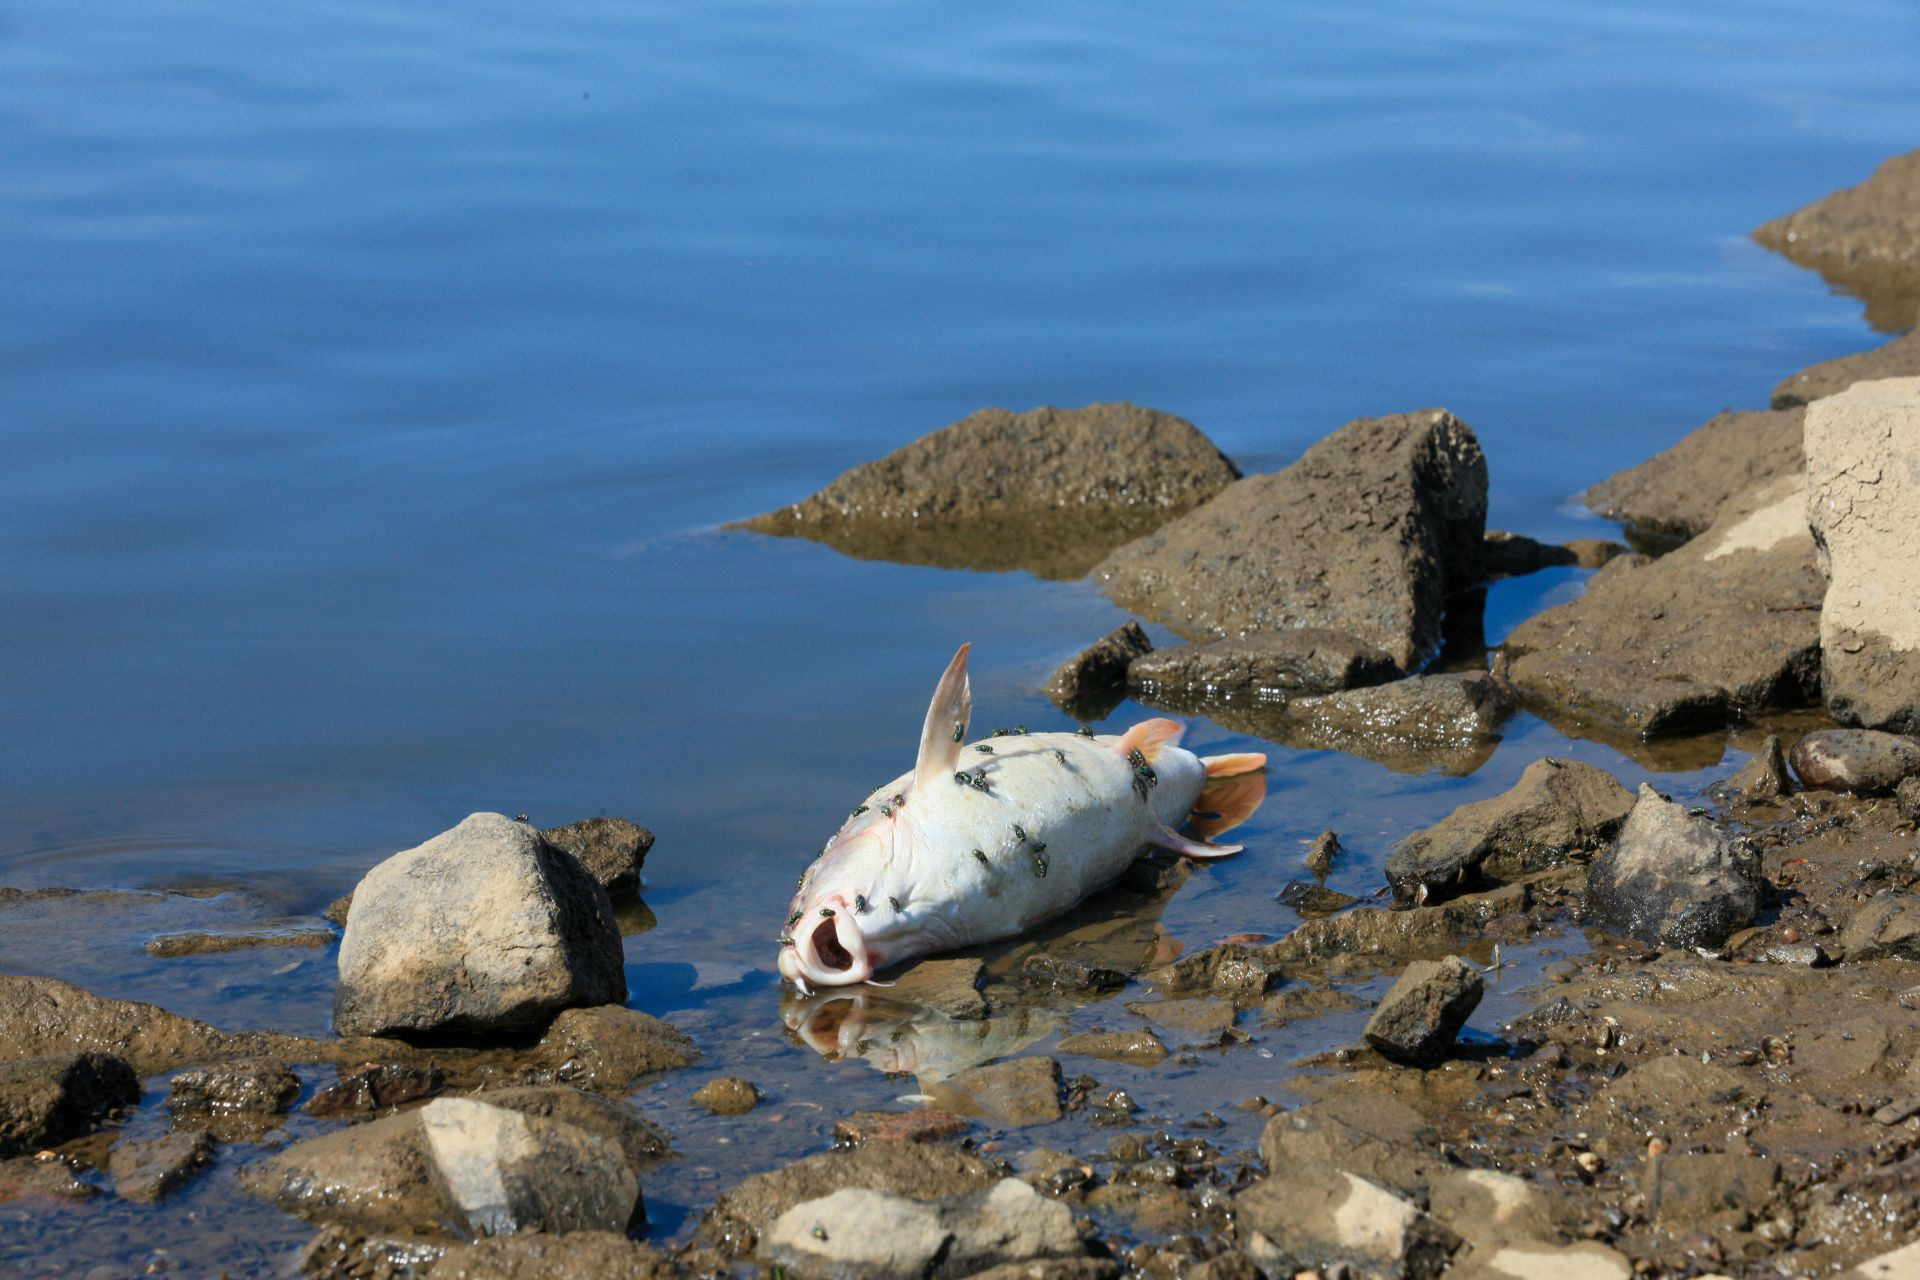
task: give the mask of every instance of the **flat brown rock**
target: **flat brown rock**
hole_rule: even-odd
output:
[[[1592,510],[1625,525],[1629,538],[1644,549],[1663,550],[1705,532],[1729,500],[1762,482],[1804,471],[1801,446],[1805,409],[1799,407],[1773,410],[1733,410],[1722,412],[1666,450],[1637,465],[1621,471],[1577,496]]]
[[[1886,160],[1865,183],[1833,193],[1754,230],[1754,239],[1798,264],[1818,271],[1828,283],[1865,301],[1868,321],[1883,332],[1913,328],[1920,313],[1920,150]]]
[[[980,1116],[1011,1128],[1057,1121],[1062,1114],[1059,1099],[1060,1068],[1052,1058],[1027,1057],[967,1069],[942,1082],[929,1086],[929,1093],[945,1109],[961,1115]]]

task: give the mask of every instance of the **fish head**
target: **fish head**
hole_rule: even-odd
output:
[[[866,982],[887,960],[887,946],[876,936],[892,929],[897,913],[883,886],[895,835],[890,823],[862,823],[841,832],[812,866],[790,904],[778,965],[782,976],[804,990],[811,986],[842,986]]]

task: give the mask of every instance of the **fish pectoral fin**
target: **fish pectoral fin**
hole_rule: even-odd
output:
[[[1128,729],[1115,745],[1114,750],[1125,759],[1137,750],[1148,763],[1152,763],[1162,748],[1177,745],[1186,730],[1181,722],[1167,718],[1156,718],[1141,722]]]
[[[1264,771],[1257,770],[1209,777],[1194,804],[1194,812],[1187,824],[1202,840],[1210,841],[1245,822],[1263,804],[1267,786],[1267,776]]]
[[[938,780],[955,772],[971,711],[970,686],[967,671],[967,658],[971,645],[967,643],[960,646],[937,685],[924,722],[914,773],[915,789],[926,794]]]
[[[1228,856],[1242,851],[1245,846],[1233,845],[1216,845],[1195,841],[1173,830],[1162,823],[1156,822],[1149,835],[1151,842],[1161,847],[1184,856],[1202,859],[1210,859]]]
[[[1200,758],[1207,777],[1214,778],[1236,776],[1264,768],[1267,763],[1267,755],[1259,753],[1238,753]]]

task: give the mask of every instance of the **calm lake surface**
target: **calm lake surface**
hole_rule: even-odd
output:
[[[1920,138],[1920,12],[1903,3],[1135,5],[628,4],[98,4],[20,0],[0,15],[0,430],[7,458],[0,505],[0,886],[223,888],[207,912],[314,913],[377,861],[485,808],[555,823],[610,812],[656,830],[645,895],[658,924],[627,943],[634,1004],[689,1029],[708,1058],[640,1096],[688,1154],[646,1184],[657,1236],[670,1239],[728,1181],[822,1146],[836,1108],[885,1104],[912,1085],[816,1055],[782,1030],[772,944],[794,877],[855,799],[909,765],[931,685],[959,641],[974,640],[976,725],[1070,726],[1036,691],[1048,669],[1124,617],[1087,584],[854,561],[815,545],[720,530],[975,409],[1127,399],[1189,417],[1248,471],[1276,468],[1349,418],[1441,404],[1477,429],[1492,470],[1492,525],[1550,539],[1611,534],[1566,497],[1809,363],[1875,344],[1858,305],[1745,239],[1753,225],[1849,183]],[[1345,756],[1274,749],[1273,787],[1238,859],[1198,870],[1159,917],[1188,946],[1295,923],[1270,895],[1297,874],[1304,841],[1333,826],[1353,852],[1332,883],[1369,894],[1390,843],[1555,753],[1685,792],[1733,767],[1717,740],[1673,757],[1631,756],[1520,715],[1477,773],[1408,775]],[[162,922],[7,919],[0,969],[51,974],[232,1026],[325,1029],[331,953],[266,951],[156,962],[140,946]],[[0,1262],[71,1274],[143,1263],[153,1249],[252,1275],[281,1268],[310,1229],[234,1197],[224,1168],[160,1212],[100,1201],[80,1213],[0,1217]],[[1102,1073],[1170,1114],[1277,1089],[1285,1060],[1353,1038],[1359,1020],[1342,1014],[1267,1035],[1229,1068]],[[685,1095],[731,1068],[769,1090],[759,1132],[694,1111]],[[1487,641],[1582,582],[1567,570],[1497,585],[1487,603]],[[1259,749],[1254,739],[1196,720],[1190,740],[1210,749]],[[1119,1005],[1073,1011],[1073,1026],[1113,1020]]]

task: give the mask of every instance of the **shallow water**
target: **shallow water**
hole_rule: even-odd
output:
[[[835,1106],[883,1104],[903,1088],[862,1063],[829,1063],[785,1034],[770,960],[790,881],[855,796],[906,766],[933,680],[958,641],[972,638],[980,724],[1067,725],[1035,692],[1047,669],[1121,617],[1087,584],[857,561],[810,544],[718,530],[976,408],[1129,399],[1188,416],[1249,471],[1279,466],[1347,418],[1442,403],[1476,428],[1491,460],[1492,524],[1549,539],[1608,532],[1564,499],[1728,405],[1760,405],[1779,376],[1873,342],[1857,305],[1745,240],[1751,226],[1863,176],[1920,133],[1920,19],[1895,0],[1830,5],[1261,7],[610,5],[95,6],[25,2],[0,19],[5,495],[0,511],[1,885],[223,889],[203,910],[314,913],[374,862],[484,808],[557,823],[605,811],[655,828],[646,897],[659,923],[627,944],[634,1003],[695,1033],[708,1058],[641,1095],[689,1153],[647,1183],[657,1231],[671,1236],[719,1185],[822,1144]],[[1293,922],[1269,896],[1295,875],[1305,840],[1332,825],[1352,852],[1333,883],[1365,895],[1391,842],[1554,753],[1689,791],[1724,769],[1719,738],[1666,756],[1576,739],[1523,715],[1476,773],[1410,775],[1335,754],[1281,751],[1245,857],[1199,869],[1159,917],[1188,946]],[[330,955],[269,951],[153,961],[138,912],[87,930],[8,920],[0,967],[52,974],[233,1026],[324,1027]],[[77,1275],[161,1248],[237,1275],[270,1271],[307,1231],[225,1194],[230,1168],[160,1212],[110,1204],[23,1220],[0,1207],[0,1262]],[[1358,1022],[1333,1014],[1193,1066],[1097,1071],[1170,1115],[1276,1088],[1287,1060],[1351,1038]],[[746,1122],[707,1119],[685,1097],[723,1069],[752,1075],[773,1099]],[[1488,642],[1584,578],[1555,570],[1489,592]],[[1221,1146],[1250,1145],[1254,1122],[1227,1109]],[[1229,751],[1251,740],[1200,721],[1193,739]],[[1122,1016],[1114,1003],[1068,1015],[1075,1026]]]

